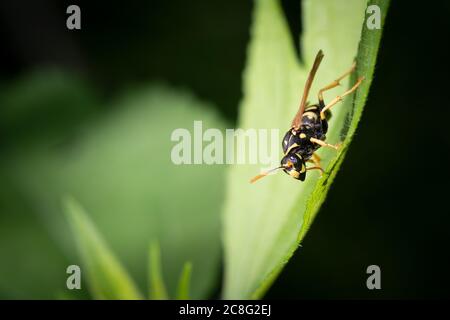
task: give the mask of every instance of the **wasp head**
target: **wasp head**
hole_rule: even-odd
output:
[[[283,166],[283,171],[291,176],[295,179],[302,181],[304,181],[306,176],[306,168],[305,163],[303,159],[300,154],[294,153],[290,153],[282,158],[281,163],[282,168]]]

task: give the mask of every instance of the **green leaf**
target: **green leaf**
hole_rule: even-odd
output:
[[[74,131],[70,136],[55,143],[53,139],[36,138],[33,143],[8,154],[0,160],[2,169],[14,183],[23,199],[30,204],[27,212],[36,214],[50,232],[51,238],[69,258],[73,258],[74,246],[65,219],[60,213],[59,200],[63,194],[70,194],[89,209],[91,219],[102,232],[103,236],[136,281],[142,293],[147,291],[148,263],[148,246],[152,239],[158,239],[161,248],[165,279],[169,296],[176,296],[179,273],[185,262],[190,260],[196,266],[192,274],[191,299],[205,298],[216,284],[220,261],[220,212],[224,196],[225,165],[175,165],[171,160],[171,149],[177,142],[171,141],[171,134],[175,128],[187,128],[193,136],[193,121],[202,119],[204,131],[208,128],[227,128],[226,124],[214,110],[213,106],[201,101],[188,92],[155,85],[135,89],[103,108],[110,111],[92,118]]]
[[[166,288],[164,283],[162,270],[161,263],[161,257],[159,244],[155,241],[150,244],[149,257],[149,295],[150,299],[159,300],[167,300],[168,296]]]
[[[81,122],[98,111],[97,97],[90,86],[74,75],[69,75],[56,70],[36,72],[12,81],[0,88],[0,134],[2,138],[2,147],[16,148],[21,144],[36,140],[37,137],[51,136],[57,141],[75,128]]]
[[[325,57],[318,71],[309,99],[314,102],[318,90],[328,84],[349,68],[357,55],[357,70],[350,80],[353,84],[357,76],[366,76],[365,80],[356,93],[334,107],[327,142],[335,144],[343,141],[343,147],[337,152],[323,148],[319,150],[325,173],[320,179],[318,173],[309,172],[305,182],[299,182],[281,173],[266,178],[253,185],[248,184],[248,179],[259,172],[258,166],[242,165],[230,167],[224,215],[225,273],[223,297],[228,298],[258,298],[262,296],[298,247],[321,205],[343,159],[359,120],[370,85],[382,30],[369,30],[363,25],[365,14],[366,2],[361,0],[342,1],[326,0],[303,1],[303,20],[304,30],[301,47],[305,64],[301,64],[296,56],[290,33],[277,0],[258,0],[255,5],[247,65],[244,75],[244,95],[240,109],[239,127],[245,128],[274,128],[280,130],[280,145],[282,136],[287,130],[298,107],[304,83],[315,55],[320,48],[324,51]],[[329,101],[348,87],[348,78],[341,86],[324,94],[325,101]],[[378,1],[384,20],[388,1]]]
[[[188,262],[186,262],[183,267],[182,274],[181,272],[177,293],[177,299],[180,300],[188,300],[189,298],[189,290],[191,278],[192,268],[192,263]]]
[[[110,250],[81,206],[73,198],[65,198],[64,203],[65,211],[78,245],[78,249],[81,255],[83,263],[82,270],[82,274],[86,272],[91,293],[96,299],[130,299],[128,300],[142,299],[142,295],[138,292],[137,288],[123,266]]]
[[[13,181],[0,171],[0,225],[0,299],[53,299],[57,291],[67,291],[66,282],[66,269],[69,264],[53,239],[49,236],[48,231],[37,217],[29,214],[30,203],[21,198],[15,188]],[[79,297],[78,292],[74,293]]]

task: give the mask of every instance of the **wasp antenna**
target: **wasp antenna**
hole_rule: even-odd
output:
[[[262,173],[257,175],[250,180],[250,183],[253,183],[257,181],[258,180],[262,179],[262,178],[267,176],[268,175],[272,172],[282,168],[284,168],[284,166],[280,166],[266,171]]]
[[[266,174],[261,174],[257,175],[251,179],[250,178],[250,183],[253,183],[262,178],[268,175]]]

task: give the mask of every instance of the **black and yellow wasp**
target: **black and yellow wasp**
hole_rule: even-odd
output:
[[[281,165],[275,168],[258,175],[251,179],[252,183],[274,171],[281,169],[295,179],[305,181],[307,171],[316,169],[324,172],[320,164],[320,157],[315,153],[321,146],[333,148],[337,150],[338,146],[329,144],[325,142],[329,119],[331,114],[329,109],[345,97],[356,90],[363,80],[363,77],[359,78],[355,84],[348,90],[325,105],[323,98],[323,92],[338,86],[341,80],[352,73],[356,67],[355,62],[350,69],[341,76],[323,88],[319,90],[318,96],[319,104],[307,105],[307,100],[309,92],[317,70],[324,56],[321,49],[317,54],[312,68],[306,81],[303,94],[298,111],[293,120],[290,128],[283,138],[282,145],[284,156],[281,161]],[[312,162],[314,166],[306,167],[306,162]]]

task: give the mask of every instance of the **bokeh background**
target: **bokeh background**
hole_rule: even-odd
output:
[[[0,101],[6,105],[13,94],[26,100],[17,102],[19,110],[9,107],[0,112],[0,153],[1,157],[0,222],[1,237],[0,250],[1,277],[16,280],[0,281],[0,298],[40,296],[39,270],[55,268],[54,277],[46,280],[57,282],[66,277],[51,262],[55,258],[65,264],[68,258],[56,258],[56,251],[48,251],[45,257],[31,249],[26,259],[9,260],[13,253],[33,248],[17,238],[31,233],[41,224],[42,216],[30,213],[37,210],[28,190],[47,189],[46,183],[37,186],[38,174],[30,185],[15,182],[14,167],[6,159],[14,159],[23,146],[39,149],[35,136],[64,136],[66,142],[79,127],[108,116],[116,110],[118,94],[158,83],[157,96],[164,95],[166,85],[177,88],[193,99],[213,102],[204,106],[210,112],[211,124],[218,126],[235,125],[251,19],[252,1],[140,1],[78,2],[82,11],[82,30],[70,31],[65,28],[65,9],[71,2],[42,0],[32,2],[2,1],[0,5]],[[318,216],[303,243],[268,293],[266,298],[435,298],[450,297],[447,272],[450,268],[450,217],[446,198],[449,192],[447,166],[450,162],[450,135],[446,123],[450,117],[447,98],[450,61],[447,48],[450,31],[450,5],[444,1],[431,4],[403,3],[392,1],[384,32],[373,84],[363,118],[345,161]],[[61,96],[55,98],[53,106],[26,108],[33,101],[26,101],[27,92],[50,81],[61,85]],[[291,0],[282,2],[295,41],[301,31],[300,3]],[[372,264],[380,265],[382,272],[382,290],[369,291],[366,287],[366,267]],[[214,298],[220,290],[220,257],[203,256],[211,260],[218,272],[210,275],[215,285],[199,289]],[[53,238],[40,237],[29,239],[29,244],[39,242],[44,246],[55,246]],[[33,171],[34,162],[46,159],[31,157],[23,160],[27,169]],[[13,278],[27,263],[36,271]],[[171,200],[162,198],[153,202],[160,206]],[[220,232],[213,220],[211,234]],[[213,194],[213,201],[220,202],[220,196]],[[134,274],[145,272],[135,267]],[[164,181],[162,173],[155,180]],[[131,262],[131,269],[141,261]],[[186,212],[198,210],[195,205]],[[113,198],[114,192],[103,196]],[[140,162],[136,168],[146,168]],[[221,176],[221,172],[206,173]],[[63,101],[65,108],[56,106]],[[120,241],[114,244],[120,249]]]

